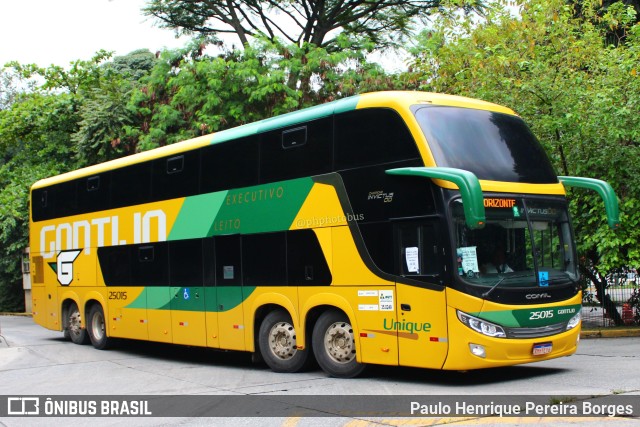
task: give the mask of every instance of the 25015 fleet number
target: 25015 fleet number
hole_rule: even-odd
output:
[[[127,300],[127,291],[109,291],[108,295],[108,299],[111,300]]]
[[[531,312],[529,320],[537,320],[553,318],[554,316],[554,310],[540,310],[542,311],[537,311]]]

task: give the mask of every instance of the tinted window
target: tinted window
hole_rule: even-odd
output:
[[[127,286],[132,284],[131,279],[131,271],[132,267],[131,258],[132,245],[126,246],[120,246],[102,247],[98,248],[98,258],[102,275],[107,286]]]
[[[153,200],[163,200],[193,195],[198,193],[198,154],[195,150],[184,154],[158,159],[153,162]]]
[[[339,170],[375,164],[379,164],[420,157],[417,147],[409,131],[401,117],[394,110],[384,109],[363,109],[335,115],[335,169]]]
[[[417,223],[397,224],[397,233],[398,275],[407,276],[416,279],[426,281],[435,281],[442,271],[441,248],[437,234],[436,227],[436,223],[431,222],[416,224]]]
[[[391,274],[396,274],[394,255],[394,244],[392,226],[390,222],[380,222],[378,223],[360,224],[359,227],[366,246],[367,250],[376,266],[382,271]]]
[[[481,110],[447,107],[425,107],[416,111],[416,116],[425,135],[432,153],[438,166],[458,168],[473,172],[479,179],[499,181],[537,183],[558,183],[554,170],[545,152],[526,124],[519,117]]]
[[[31,205],[33,220],[38,221],[44,220],[53,217],[52,200],[50,200],[51,187],[47,188],[33,190],[32,194]]]
[[[240,235],[231,235],[227,236],[219,236],[215,238],[216,270],[216,281],[218,286],[238,286],[242,285],[241,243]]]
[[[242,244],[244,284],[251,286],[266,286],[287,285],[286,270],[286,241],[284,232],[278,232],[243,236]]]
[[[109,209],[109,204],[111,184],[110,180],[111,176],[109,173],[104,173],[99,175],[95,175],[87,178],[82,178],[79,180],[78,193],[78,203],[80,212],[91,212]]]
[[[206,193],[228,189],[239,188],[258,184],[259,162],[258,137],[253,136],[238,140],[212,145],[203,149],[201,153],[201,192]]]
[[[330,271],[320,244],[313,230],[296,230],[287,233],[287,260],[289,284],[294,286],[317,285],[330,285],[332,281],[332,276]]]
[[[189,240],[179,240],[169,242],[169,258],[170,284],[173,286],[203,286],[203,276],[202,239],[191,239]]]
[[[298,126],[294,128],[269,132],[262,136],[261,149],[261,182],[271,182],[294,178],[310,176],[325,173],[331,171],[332,155],[332,120],[327,118],[311,122],[302,127]]]
[[[56,185],[54,192],[54,200],[48,200],[53,203],[53,206],[55,211],[55,215],[59,217],[70,216],[78,212],[77,197],[77,181],[71,181]]]
[[[137,245],[132,246],[132,284],[142,286],[166,286],[169,284],[168,253],[168,246],[166,242],[161,243]]]
[[[215,279],[216,272],[215,265],[215,237],[210,237],[202,240],[203,260],[203,280],[205,286],[215,286]]]
[[[111,207],[113,208],[141,204],[151,201],[151,163],[142,163],[115,170],[112,173]]]

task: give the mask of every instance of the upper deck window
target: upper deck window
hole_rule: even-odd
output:
[[[546,154],[538,141],[523,120],[515,116],[482,110],[448,107],[422,107],[414,113],[425,135],[437,166],[457,168],[473,172],[480,179],[486,180],[542,184],[558,182],[555,172]]]

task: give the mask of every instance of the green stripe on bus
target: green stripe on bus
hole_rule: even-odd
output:
[[[292,180],[250,187],[228,191],[224,200],[206,236],[241,233],[245,234],[288,230],[304,203],[314,184],[312,178],[302,178]]]
[[[152,286],[154,287],[145,287],[139,296],[124,308],[158,310],[174,310],[204,312],[223,312],[231,310],[238,306],[255,291],[256,286],[245,286],[241,287],[235,286],[207,287],[198,286],[193,287]],[[224,301],[223,309],[217,302]]]
[[[218,212],[227,195],[227,191],[212,193],[194,196],[186,198],[178,216],[169,234],[167,240],[175,240],[197,238],[206,236],[211,227],[212,219]]]
[[[469,313],[477,317],[497,324],[506,327],[514,328],[515,327],[537,327],[550,325],[568,321],[581,310],[581,304],[565,306],[538,308],[484,312],[478,313]]]
[[[355,110],[360,99],[359,95],[354,96],[297,111],[230,129],[214,133],[211,142],[213,144],[229,141],[240,138],[286,127],[329,116],[335,113],[340,113]]]

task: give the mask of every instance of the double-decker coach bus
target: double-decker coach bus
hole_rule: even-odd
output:
[[[565,184],[595,189],[604,197],[610,225],[617,226],[617,201],[609,185],[601,181],[557,176],[539,143],[522,120],[509,108],[468,98],[417,92],[378,92],[351,97],[41,180],[31,188],[30,246],[33,277],[33,318],[39,325],[59,331],[76,344],[90,342],[98,349],[108,348],[115,337],[254,352],[277,372],[296,372],[314,356],[322,370],[335,377],[354,377],[368,364],[464,370],[533,362],[574,354],[579,339],[581,300],[575,245],[565,197]]]

